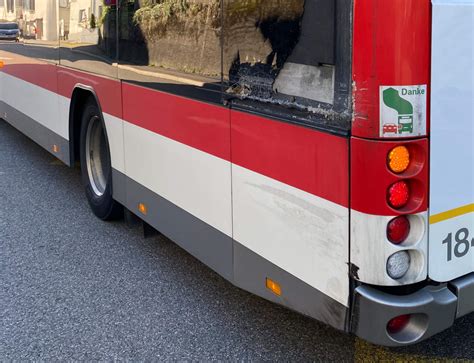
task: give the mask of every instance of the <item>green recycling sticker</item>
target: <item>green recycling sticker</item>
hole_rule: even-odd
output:
[[[427,85],[419,85],[415,86],[380,86],[380,137],[398,137],[421,136],[426,135],[427,94]]]

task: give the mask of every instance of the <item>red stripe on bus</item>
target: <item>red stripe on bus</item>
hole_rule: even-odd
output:
[[[8,73],[54,92],[52,86],[56,69],[59,82],[57,93],[69,99],[78,83],[92,88],[98,97],[103,111],[114,116],[122,118],[126,121],[158,134],[228,161],[231,161],[231,133],[232,135],[232,160],[235,164],[346,207],[349,205],[349,159],[349,146],[347,138],[335,136],[308,128],[277,121],[240,112],[232,111],[232,131],[230,109],[185,98],[135,85],[123,83],[121,99],[119,81],[61,67],[45,65],[48,71],[36,77],[44,65],[29,65]]]
[[[118,118],[122,118],[121,95],[120,82],[117,80],[90,74],[62,67],[58,67],[58,93],[63,96],[71,99],[74,89],[79,85],[88,87],[94,91],[99,101],[102,111]]]
[[[349,205],[349,139],[307,128],[235,111],[232,111],[232,159],[233,163],[325,199],[346,207]]]
[[[66,68],[52,64],[44,63],[38,63],[34,60],[28,59],[28,63],[21,59],[22,62],[8,64],[1,70],[10,75],[70,99],[76,86],[81,85],[91,88],[96,94],[99,100],[103,112],[121,118],[122,112],[121,104],[120,81]]]
[[[5,73],[55,93],[58,93],[57,84],[57,66],[53,64],[41,63],[17,63],[9,64],[7,63],[1,71]]]
[[[143,128],[218,157],[230,161],[230,120],[229,109],[192,100],[135,85],[123,83],[123,106],[124,120]]]

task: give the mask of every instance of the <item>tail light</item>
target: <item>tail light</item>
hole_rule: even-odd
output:
[[[394,318],[389,321],[387,325],[387,332],[392,335],[392,334],[396,334],[400,332],[407,327],[410,321],[411,315],[405,314],[407,315],[401,315]]]
[[[409,166],[410,162],[410,153],[407,147],[403,146],[397,146],[391,150],[388,155],[388,166],[391,171],[398,174],[403,172],[407,170]]]
[[[350,218],[354,226],[350,241],[355,248],[351,248],[351,259],[359,268],[356,278],[362,282],[382,286],[396,286],[410,284],[422,281],[427,275],[427,235],[426,231],[427,221],[428,149],[428,139],[407,140],[390,140],[378,141],[353,138],[351,142],[352,149],[351,164],[351,208],[355,211]]]
[[[388,223],[387,228],[387,237],[390,242],[394,244],[398,245],[404,242],[408,236],[410,231],[410,223],[409,219],[405,216],[400,216],[393,219]]]
[[[411,260],[410,255],[407,251],[400,251],[393,254],[388,258],[386,266],[387,274],[394,280],[398,280],[404,277],[407,273],[409,269],[411,264]]]
[[[388,197],[387,195],[389,205],[393,208],[398,209],[402,208],[408,203],[410,195],[410,191],[408,183],[405,181],[398,181],[390,186],[388,190]]]

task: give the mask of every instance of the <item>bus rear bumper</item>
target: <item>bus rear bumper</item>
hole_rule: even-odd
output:
[[[449,283],[436,286],[427,286],[420,290],[409,295],[398,296],[382,292],[372,287],[364,285],[355,288],[355,298],[353,307],[352,330],[356,335],[372,343],[387,346],[396,346],[412,344],[426,339],[452,326],[455,320],[474,311],[474,272]],[[387,331],[387,324],[391,319],[406,314],[410,315],[410,319],[407,325],[397,333]]]

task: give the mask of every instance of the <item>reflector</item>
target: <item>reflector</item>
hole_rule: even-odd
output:
[[[145,204],[141,203],[139,203],[138,208],[139,212],[140,212],[145,215],[147,214],[147,206]]]
[[[410,320],[411,315],[405,314],[406,315],[401,315],[394,318],[389,321],[387,325],[387,332],[390,334],[396,334],[402,331],[408,324]]]
[[[281,295],[281,288],[279,284],[268,278],[266,278],[266,287],[272,291],[274,293],[279,296]]]

